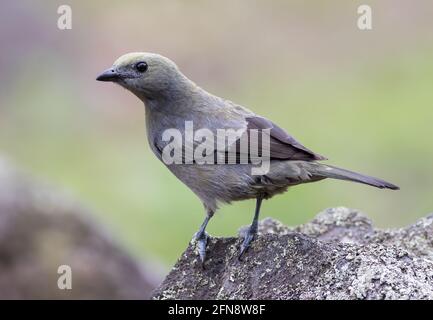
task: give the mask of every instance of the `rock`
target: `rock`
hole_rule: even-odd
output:
[[[391,230],[378,230],[373,228],[371,221],[358,211],[341,207],[326,210],[318,214],[314,220],[304,225],[294,228],[287,227],[275,220],[268,218],[260,222],[258,236],[242,261],[237,260],[241,241],[237,238],[210,238],[205,269],[202,269],[192,242],[163,282],[153,293],[153,299],[433,299],[433,216],[429,216],[406,228]]]
[[[0,158],[0,299],[142,299],[149,298],[159,279],[147,270],[143,264],[136,261],[117,245],[106,230],[102,230],[92,218],[89,212],[60,193],[40,183],[36,183],[23,174],[15,170]],[[57,283],[59,278],[64,272],[58,275],[58,268],[62,265],[70,266],[72,274],[72,289],[60,290]]]

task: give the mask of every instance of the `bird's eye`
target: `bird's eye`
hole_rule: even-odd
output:
[[[136,69],[141,73],[142,73],[146,72],[148,68],[148,64],[145,62],[138,62],[135,66]]]

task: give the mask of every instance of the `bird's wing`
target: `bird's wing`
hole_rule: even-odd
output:
[[[244,134],[248,135],[248,140],[250,145],[251,129],[254,129],[258,131],[260,137],[260,131],[264,134],[268,131],[263,131],[261,130],[269,129],[269,137],[270,159],[281,160],[303,160],[307,161],[322,160],[326,160],[327,158],[313,152],[301,144],[284,130],[269,120],[265,118],[257,116],[247,116],[245,119],[247,123],[247,127]],[[242,151],[240,151],[240,144],[241,138],[236,141],[236,153],[239,157]],[[259,139],[258,155],[261,155],[260,146],[261,144]],[[250,153],[250,149],[248,147],[248,153]]]
[[[237,163],[247,160],[249,162],[256,160],[257,157],[262,157],[267,154],[262,152],[262,143],[263,139],[262,135],[269,134],[269,154],[270,160],[302,160],[306,161],[323,160],[328,159],[313,152],[301,144],[284,130],[266,118],[255,115],[251,113],[242,116],[243,122],[243,133],[230,145],[226,145],[224,150],[219,151],[215,140],[214,157],[215,164],[220,162],[222,156],[223,163],[227,163],[229,158],[228,153],[232,156],[234,155]],[[163,152],[164,146],[168,143],[157,140],[153,141],[156,152],[160,158]],[[192,146],[183,145],[182,160],[185,161],[185,150],[192,147],[193,152],[200,142],[194,141]],[[241,148],[241,143],[246,141],[242,139],[246,134],[248,146]],[[254,153],[251,149],[255,143],[256,147]],[[251,132],[256,130],[257,134]]]

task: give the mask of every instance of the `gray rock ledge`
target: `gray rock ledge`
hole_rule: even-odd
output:
[[[313,221],[295,228],[290,228],[271,218],[266,218],[260,222],[259,235],[241,262],[237,258],[241,240],[237,238],[211,238],[208,243],[207,259],[204,271],[201,267],[194,244],[191,243],[163,282],[153,293],[153,299],[433,299],[433,215],[427,217],[406,228],[387,230],[374,229],[370,220],[358,211],[342,207],[328,209],[318,214]]]

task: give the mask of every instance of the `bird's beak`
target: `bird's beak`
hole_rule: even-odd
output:
[[[113,82],[117,81],[120,77],[119,73],[113,68],[109,68],[99,75],[96,79],[98,81],[104,81],[108,82],[109,81]]]

